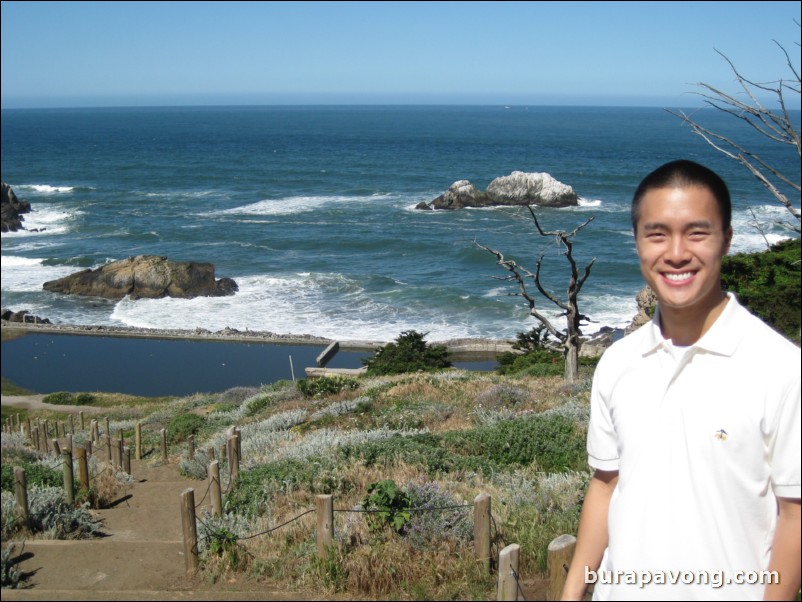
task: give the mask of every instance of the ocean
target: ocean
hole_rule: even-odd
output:
[[[23,222],[29,230],[2,235],[2,307],[24,310],[58,323],[215,330],[230,328],[313,335],[340,340],[390,341],[408,329],[426,333],[429,341],[463,338],[509,338],[536,325],[493,257],[476,244],[491,246],[532,269],[543,254],[543,282],[561,298],[568,283],[567,262],[553,238],[538,236],[527,210],[516,207],[425,213],[414,208],[421,201],[431,201],[457,180],[467,179],[484,190],[492,179],[515,171],[546,172],[574,188],[580,198],[579,207],[536,210],[544,228],[571,230],[589,218],[595,219],[576,236],[574,254],[580,267],[597,259],[580,297],[580,310],[594,321],[584,329],[589,335],[604,326],[624,328],[636,312],[635,295],[642,286],[629,223],[629,200],[641,177],[659,165],[675,158],[695,159],[719,172],[731,187],[734,205],[734,252],[765,249],[764,235],[750,223],[757,220],[771,242],[786,236],[774,222],[785,218],[785,212],[746,170],[713,149],[673,115],[660,108],[473,106],[263,106],[2,110],[2,179],[34,209]],[[107,262],[141,254],[164,255],[174,260],[213,262],[217,276],[234,278],[240,291],[232,297],[111,301],[63,296],[42,291],[42,283]],[[696,117],[722,133],[746,140],[753,150],[799,177],[798,157],[781,146],[743,130],[741,121],[711,109],[696,109]],[[540,307],[557,320],[559,311],[544,299]]]

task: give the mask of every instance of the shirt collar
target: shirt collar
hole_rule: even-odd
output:
[[[744,310],[733,293],[727,292],[729,300],[722,312],[707,332],[695,343],[691,347],[716,354],[729,356],[733,354],[741,338],[741,333],[738,326],[738,315]],[[647,329],[641,345],[641,351],[644,356],[662,348],[666,341],[662,334],[660,327],[660,314],[659,302],[656,307],[654,317],[648,324],[643,327]]]

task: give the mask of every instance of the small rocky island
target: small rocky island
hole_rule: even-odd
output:
[[[11,188],[7,183],[2,182],[2,195],[0,205],[0,210],[2,221],[1,227],[3,232],[14,232],[25,229],[22,223],[25,220],[22,214],[30,212],[31,207],[29,202],[19,200]]]
[[[429,203],[423,202],[415,207],[420,210],[449,210],[473,207],[514,206],[536,205],[546,207],[559,207],[577,206],[578,196],[571,187],[560,182],[547,173],[534,173],[515,171],[509,175],[496,178],[491,182],[486,191],[481,191],[468,180],[460,180],[452,184],[446,192]]]
[[[200,296],[229,296],[238,291],[238,286],[235,281],[229,278],[215,279],[215,269],[212,263],[186,262],[178,262],[169,260],[165,257],[153,255],[143,255],[112,262],[94,270],[89,268],[60,279],[43,283],[43,289],[52,292],[100,297],[117,300],[129,295],[132,299],[173,297],[178,298],[192,298]]]

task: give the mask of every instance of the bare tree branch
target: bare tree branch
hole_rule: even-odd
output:
[[[695,85],[702,90],[694,93],[703,98],[707,105],[742,121],[761,135],[772,141],[793,147],[796,151],[797,161],[802,157],[802,146],[799,133],[787,107],[785,93],[793,93],[799,95],[802,91],[799,70],[795,68],[785,47],[774,41],[783,53],[792,75],[790,79],[761,83],[746,78],[726,55],[716,50],[725,60],[734,74],[738,83],[748,97],[748,101],[740,99],[709,84],[702,82]],[[802,232],[802,213],[775,182],[782,183],[800,193],[800,182],[783,172],[777,167],[728,137],[710,130],[685,113],[667,110],[672,114],[680,118],[691,127],[692,131],[701,137],[712,147],[745,167],[795,219],[797,223],[791,228],[798,233]],[[781,111],[775,112],[765,107],[756,96],[755,90],[771,93],[779,105]]]
[[[585,267],[581,277],[573,254],[573,239],[581,229],[591,222],[594,218],[590,218],[570,232],[560,230],[550,231],[543,230],[532,207],[527,206],[540,235],[546,237],[554,237],[556,242],[566,249],[563,253],[570,265],[570,273],[566,300],[561,300],[553,293],[545,288],[541,280],[541,269],[545,255],[540,255],[534,272],[512,260],[506,259],[501,252],[476,242],[477,246],[495,256],[497,263],[511,274],[503,278],[493,277],[499,280],[517,283],[518,291],[510,294],[521,297],[527,302],[530,315],[536,318],[547,332],[561,343],[560,348],[566,360],[565,378],[571,382],[578,377],[578,352],[580,344],[581,328],[582,321],[589,319],[579,311],[578,300],[579,292],[590,274],[595,258]],[[562,310],[561,315],[567,318],[567,328],[563,330],[559,329],[544,315],[538,310],[536,298],[526,287],[529,280],[533,282],[538,292]],[[545,343],[550,349],[556,349],[556,346]]]

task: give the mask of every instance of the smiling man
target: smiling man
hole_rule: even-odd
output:
[[[720,281],[721,264],[732,239],[730,194],[725,183],[711,170],[690,161],[672,161],[644,178],[632,199],[632,222],[642,274],[659,299],[653,321],[609,348],[594,374],[588,442],[589,464],[595,470],[583,506],[576,549],[562,599],[582,599],[589,584],[594,583],[594,599],[710,599],[733,600],[794,599],[800,586],[800,439],[800,350],[742,307],[734,295],[723,292]]]

